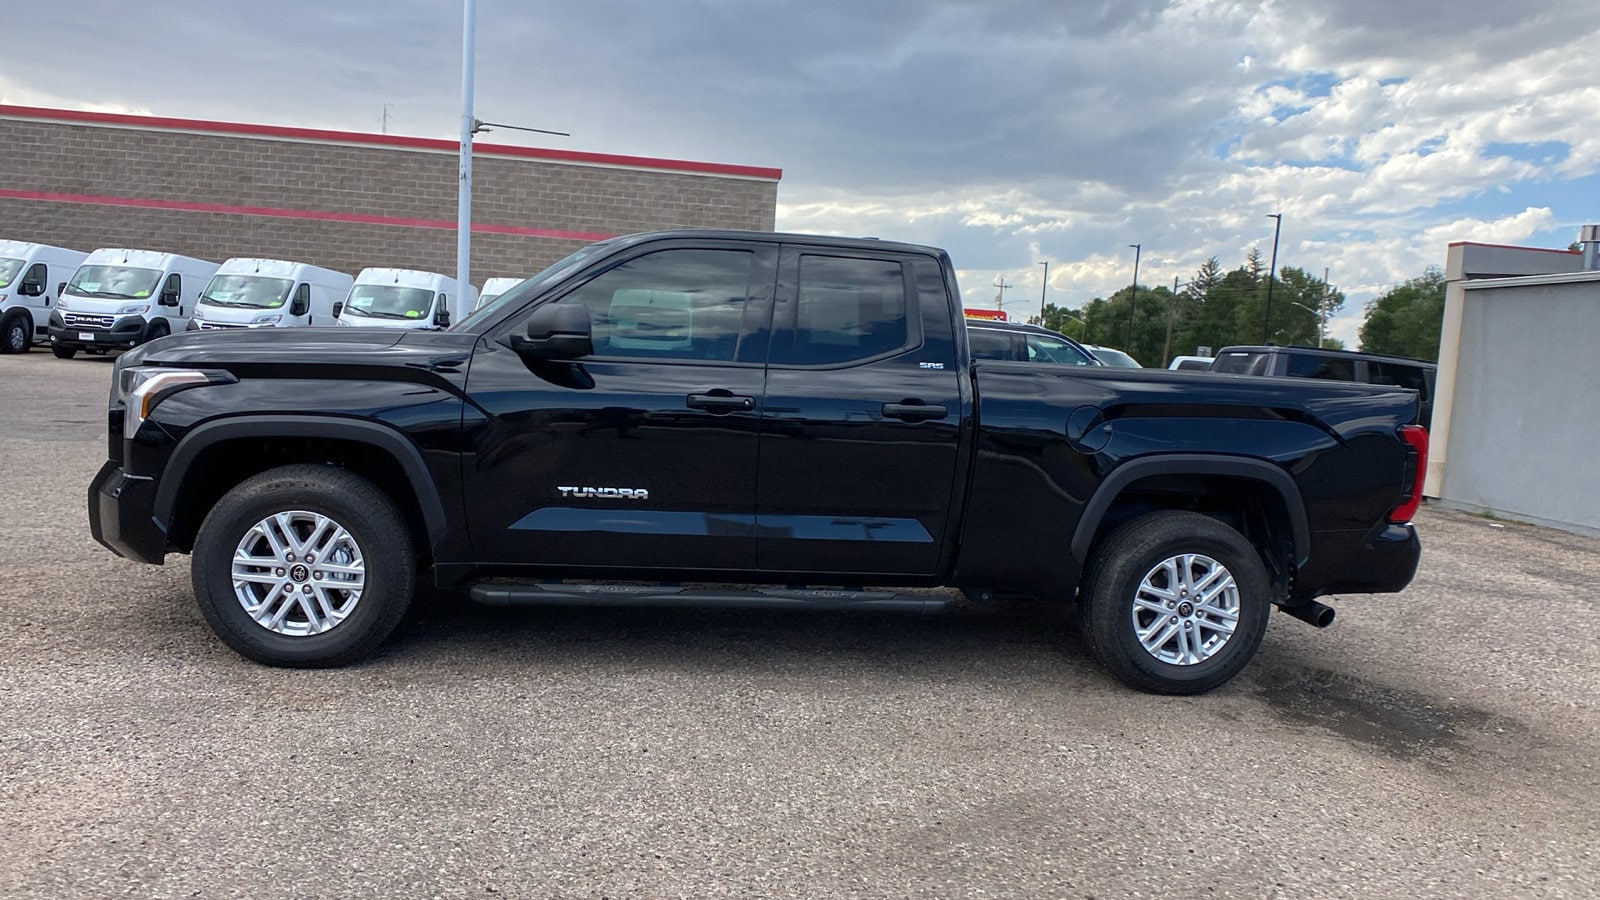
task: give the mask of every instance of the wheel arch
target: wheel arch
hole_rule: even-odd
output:
[[[436,551],[448,529],[445,510],[434,479],[415,444],[392,427],[366,420],[319,416],[285,415],[252,415],[211,421],[196,427],[181,439],[165,466],[154,500],[154,516],[167,528],[169,542],[180,547],[190,546],[206,513],[227,490],[253,475],[281,465],[319,461],[339,466],[372,480],[394,500],[420,537],[419,550]],[[251,450],[241,461],[231,450]]]
[[[1094,543],[1103,536],[1108,517],[1122,500],[1144,485],[1153,487],[1160,494],[1182,493],[1173,489],[1174,479],[1190,479],[1192,484],[1210,489],[1227,488],[1229,484],[1250,486],[1256,499],[1271,498],[1277,502],[1265,511],[1269,518],[1281,515],[1279,524],[1286,527],[1292,550],[1291,565],[1296,568],[1303,566],[1310,555],[1310,531],[1301,492],[1289,474],[1277,465],[1262,459],[1204,454],[1164,454],[1127,461],[1110,473],[1097,489],[1085,507],[1072,539],[1071,553],[1080,565],[1088,564]]]

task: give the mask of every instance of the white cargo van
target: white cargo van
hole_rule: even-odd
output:
[[[499,277],[486,279],[474,308],[479,308],[487,304],[521,282],[526,279]]]
[[[272,259],[234,258],[225,261],[202,292],[187,327],[189,331],[247,328],[333,325],[336,306],[345,299],[353,283],[351,275],[298,262]]]
[[[474,308],[477,294],[471,286],[459,287],[455,279],[437,273],[393,268],[366,268],[358,275],[338,316],[337,324],[347,326],[423,329],[441,329],[462,318]]]
[[[71,358],[80,350],[101,353],[114,349],[125,349],[185,329],[201,291],[218,269],[217,263],[156,251],[132,249],[97,249],[88,255],[66,286],[49,320],[50,345],[56,357]]]
[[[48,336],[48,319],[62,288],[86,257],[84,252],[35,243],[0,239],[0,353],[26,352],[35,341],[44,341]]]

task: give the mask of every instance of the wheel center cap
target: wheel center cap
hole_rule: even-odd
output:
[[[1177,612],[1179,615],[1186,616],[1192,615],[1194,611],[1194,607],[1192,603],[1186,601],[1177,606]]]
[[[302,583],[308,581],[310,574],[308,567],[302,564],[296,564],[289,571],[290,577],[296,582]]]

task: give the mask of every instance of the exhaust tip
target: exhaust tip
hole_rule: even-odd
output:
[[[1331,625],[1335,619],[1336,613],[1333,608],[1313,600],[1309,600],[1298,604],[1280,607],[1283,612],[1314,626],[1318,628],[1325,628]]]

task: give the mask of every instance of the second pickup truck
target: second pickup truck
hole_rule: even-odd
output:
[[[1333,614],[1314,598],[1336,592],[1398,592],[1411,581],[1421,551],[1413,525],[1427,452],[1415,392],[1400,388],[1133,369],[972,360],[952,263],[940,249],[879,241],[749,232],[692,231],[622,236],[581,249],[442,332],[302,329],[175,335],[125,353],[114,368],[107,461],[88,490],[93,535],[120,556],[158,565],[169,552],[191,553],[195,596],[216,633],[242,655],[275,666],[339,666],[372,654],[402,618],[420,576],[492,604],[664,604],[929,609],[946,598],[896,593],[898,588],[953,586],[978,599],[1010,592],[1078,606],[1088,642],[1113,675],[1142,691],[1201,693],[1233,677],[1254,655],[1273,607],[1320,626]]]

